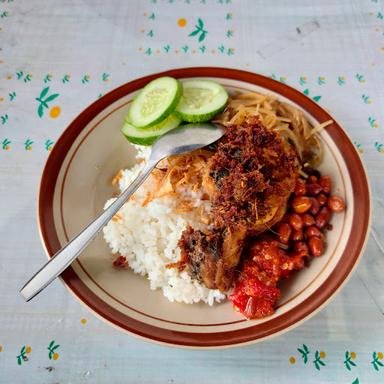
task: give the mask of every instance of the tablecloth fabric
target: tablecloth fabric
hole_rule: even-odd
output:
[[[234,0],[50,0],[0,0],[0,347],[0,383],[193,383],[197,382],[212,383],[384,383],[384,282],[384,221],[383,184],[384,168],[384,17],[383,2],[379,0],[300,1]],[[346,130],[359,152],[370,177],[373,206],[373,226],[364,256],[353,276],[339,295],[320,313],[291,332],[259,344],[230,350],[204,351],[181,350],[151,344],[119,332],[95,317],[80,305],[58,281],[28,305],[18,295],[18,289],[45,260],[36,225],[36,207],[39,179],[45,162],[57,139],[73,118],[92,102],[114,88],[137,77],[171,68],[202,65],[238,68],[263,74],[290,85],[305,93],[333,114]]]

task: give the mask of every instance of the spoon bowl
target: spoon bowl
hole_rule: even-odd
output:
[[[152,147],[150,159],[151,158],[160,160],[171,155],[178,155],[190,152],[208,145],[216,141],[224,135],[224,128],[215,124],[192,124],[186,124],[168,132],[157,140]]]

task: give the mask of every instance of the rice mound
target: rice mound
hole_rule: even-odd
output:
[[[135,192],[134,199],[129,200],[119,211],[119,220],[111,220],[103,230],[104,238],[110,247],[113,253],[125,256],[130,268],[136,273],[148,278],[151,290],[161,289],[165,297],[172,302],[182,302],[190,304],[202,301],[211,305],[224,299],[225,295],[218,290],[209,289],[196,280],[191,278],[187,270],[180,272],[175,268],[166,268],[166,264],[177,262],[180,258],[180,250],[177,244],[182,232],[188,224],[199,228],[198,218],[192,213],[174,213],[173,209],[178,205],[178,197],[162,196],[151,201],[143,207],[142,203],[146,197],[149,183],[146,183]],[[138,175],[149,155],[149,147],[137,147],[138,151],[136,158],[139,162],[131,168],[124,170],[119,181],[119,190],[124,190]],[[196,206],[206,203],[200,200],[199,192],[184,191],[192,197]],[[106,202],[105,208],[115,200],[111,199]]]

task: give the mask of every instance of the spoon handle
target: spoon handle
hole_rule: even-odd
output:
[[[117,199],[80,233],[53,256],[23,287],[20,291],[21,295],[28,301],[38,294],[46,287],[72,263],[98,234],[102,229],[118,211],[135,191],[136,191],[149,175],[157,163],[150,160],[145,167],[133,182],[121,194]]]

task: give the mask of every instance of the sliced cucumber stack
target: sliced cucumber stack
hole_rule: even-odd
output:
[[[216,82],[207,80],[193,80],[185,81],[181,84],[178,80],[170,77],[160,77],[147,84],[138,94],[133,101],[126,117],[122,132],[130,142],[141,145],[152,145],[156,139],[171,130],[179,126],[182,120],[191,123],[198,123],[205,122],[210,120],[224,109],[228,99],[228,95],[224,88]]]
[[[181,123],[181,119],[175,115],[171,114],[160,123],[145,129],[136,127],[126,121],[121,131],[129,141],[135,144],[142,145],[152,145],[155,140],[167,132],[177,127]]]
[[[153,126],[161,122],[173,112],[178,104],[182,93],[182,87],[179,81],[170,77],[162,77],[152,81],[145,86],[133,101],[128,113],[127,121],[138,128],[145,128]]]
[[[176,108],[176,112],[184,121],[194,123],[206,122],[212,119],[214,116],[223,111],[227,103],[228,95],[225,89],[219,84],[213,81],[207,80],[190,80],[183,82],[183,93],[180,101]]]

